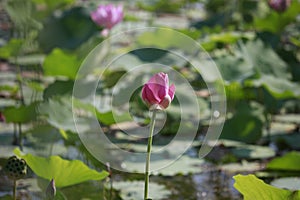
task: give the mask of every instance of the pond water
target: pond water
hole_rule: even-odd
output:
[[[203,163],[201,173],[194,173],[182,175],[162,176],[151,176],[150,181],[164,187],[163,191],[158,192],[168,191],[168,194],[166,198],[160,198],[163,200],[171,199],[186,200],[199,200],[203,199],[208,200],[242,199],[240,195],[233,187],[234,180],[232,179],[233,173],[221,170],[215,165],[205,162]],[[111,180],[113,187],[119,183],[117,182],[124,182],[127,184],[128,190],[124,192],[127,197],[122,199],[130,199],[131,194],[135,200],[135,192],[142,193],[142,190],[135,189],[135,181],[139,181],[143,184],[143,174],[121,172],[113,170],[112,173],[112,180],[108,179],[101,181],[89,181],[72,186],[60,189],[60,192],[68,199],[104,199],[105,195],[109,199]],[[29,200],[29,199],[34,200],[43,199],[43,190],[39,188],[44,188],[46,183],[42,180],[33,175],[33,173],[29,170],[28,176],[18,182],[18,192],[20,199]],[[79,145],[77,148],[73,147],[64,147],[64,143],[61,141],[57,141],[54,146],[53,151],[58,151],[58,149],[65,149],[64,152],[67,152],[65,156],[66,157],[74,159],[81,159],[91,167],[98,170],[105,169],[105,166],[92,157],[85,149],[83,146]],[[10,199],[12,184],[2,172],[0,180],[0,199]],[[112,199],[119,199],[117,190],[112,191]],[[194,148],[188,151],[191,156],[195,156],[196,149]],[[1,159],[1,166],[5,164],[5,159]]]

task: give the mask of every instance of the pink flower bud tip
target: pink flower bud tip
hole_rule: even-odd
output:
[[[46,198],[50,200],[54,199],[56,194],[56,188],[54,179],[52,179],[48,185],[46,189]]]
[[[145,103],[150,107],[150,110],[154,109],[158,109],[161,110],[166,109],[174,98],[175,90],[175,85],[173,84],[169,86],[169,82],[168,75],[162,72],[156,74],[150,78],[150,79],[144,86],[142,90],[142,98]]]

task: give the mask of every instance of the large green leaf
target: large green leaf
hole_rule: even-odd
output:
[[[144,33],[140,35],[137,39],[138,44],[142,47],[147,47],[160,48],[155,51],[155,49],[152,49],[152,52],[154,52],[157,54],[162,55],[162,53],[166,53],[167,52],[162,50],[162,49],[166,50],[174,48],[178,48],[184,51],[188,52],[192,54],[196,52],[193,52],[193,47],[189,45],[191,39],[184,35],[173,30],[169,29],[159,29],[153,32],[149,31]]]
[[[215,60],[223,78],[228,81],[237,81],[242,80],[251,76],[254,74],[253,66],[249,63],[247,59],[246,59],[241,55],[235,54],[237,55],[226,55],[218,57]]]
[[[75,98],[73,98],[73,108],[83,110],[83,111],[88,112],[95,115],[99,121],[105,125],[109,125],[108,126],[116,123],[116,119],[118,119],[118,123],[127,121],[131,121],[132,119],[129,113],[123,113],[119,114],[119,113],[113,111],[101,112],[96,109],[93,105],[86,103],[82,102],[79,100]]]
[[[31,128],[25,132],[26,136],[26,141],[28,145],[29,146],[34,149],[34,151],[30,151],[40,156],[44,156],[44,155],[48,156],[52,154],[59,155],[67,155],[68,149],[69,148],[62,143],[60,142],[62,138],[60,131],[56,128],[55,128],[48,124],[46,124],[40,125],[40,124]]]
[[[234,175],[235,182],[234,187],[244,196],[244,200],[252,200],[256,199],[263,200],[288,200],[286,199],[293,200],[298,200],[300,197],[300,193],[277,188],[273,186],[267,184],[253,175],[236,175],[235,177]]]
[[[29,105],[23,105],[19,106],[7,107],[3,112],[4,115],[7,122],[20,123],[26,123],[35,120],[37,116],[37,112],[36,108],[38,104],[36,102]]]
[[[39,39],[40,45],[46,53],[57,47],[65,49],[74,49],[78,47],[96,32],[98,28],[97,28],[96,24],[92,21],[90,17],[89,12],[86,8],[82,7],[74,7],[64,12],[60,15],[53,15],[46,20],[43,28],[39,35]]]
[[[48,99],[52,97],[59,96],[63,96],[70,95],[71,97],[73,89],[74,81],[70,80],[65,80],[67,81],[61,80],[56,80],[56,81],[49,85],[48,86],[44,91],[43,96],[44,99]]]
[[[257,40],[247,42],[245,46],[241,48],[244,57],[248,62],[250,64],[254,67],[256,73],[261,74],[272,75],[276,77],[284,78],[286,79],[291,78],[291,74],[286,72],[288,72],[288,66],[277,54],[271,47],[263,43],[263,41],[257,39]]]
[[[258,104],[252,104],[240,103],[236,108],[237,111],[232,118],[229,119],[225,122],[223,130],[221,136],[222,139],[228,139],[246,142],[247,143],[253,143],[259,140],[262,135],[262,131],[264,123],[263,111],[262,107]]]
[[[23,41],[20,39],[14,39],[14,38],[12,39],[4,46],[0,48],[0,58],[7,59],[11,57],[16,56],[18,55],[21,49],[22,45],[24,41]]]
[[[260,79],[249,80],[244,83],[248,86],[257,87],[265,87],[271,95],[277,98],[299,98],[300,96],[300,85],[283,78],[273,76],[269,75],[264,75],[259,78]]]
[[[5,2],[5,9],[7,13],[8,13],[11,19],[14,23],[15,28],[20,29],[18,30],[23,32],[23,35],[27,30],[27,35],[29,30],[38,30],[42,28],[42,24],[37,20],[33,18],[33,13],[34,15],[35,9],[34,5],[31,1],[15,0],[9,0]]]
[[[277,78],[283,79],[287,79],[291,78],[291,74],[288,71],[288,66],[277,54],[270,46],[265,45],[262,41],[257,39],[253,41],[248,41],[245,45],[240,43],[240,45],[233,51],[233,55],[227,54],[215,57],[215,60],[220,71],[224,79],[230,81],[242,81],[251,77],[254,75],[264,75],[273,76]]]
[[[52,11],[57,8],[65,5],[70,5],[74,3],[76,1],[74,0],[60,0],[56,1],[48,0],[33,0],[31,1],[37,4],[43,4],[41,5],[45,4],[49,10],[53,10]]]
[[[47,100],[49,101],[40,104],[38,108],[38,111],[41,116],[44,116],[48,122],[50,124],[60,130],[64,130],[64,131],[68,130],[73,132],[74,133],[78,132],[77,131],[78,126],[79,127],[87,131],[90,127],[89,119],[87,118],[80,118],[80,120],[76,120],[76,125],[73,118],[73,113],[72,109],[71,98],[69,97],[60,98],[56,97],[57,98],[51,98]]]
[[[203,47],[205,50],[210,51],[215,49],[222,44],[226,44],[224,45],[235,43],[239,40],[244,39],[252,39],[254,36],[255,35],[251,33],[235,32],[222,32],[220,33],[214,33],[207,35],[209,36],[203,39],[205,40],[201,41],[202,48]]]
[[[35,156],[30,154],[22,155],[22,152],[18,149],[14,149],[14,153],[25,160],[28,165],[33,171],[37,175],[48,180],[54,179],[55,181],[56,187],[64,187],[80,183],[89,180],[101,180],[108,176],[108,172],[104,171],[98,172],[95,170],[91,169],[81,161],[77,160],[68,161],[70,160],[65,160],[58,156],[52,156],[47,158]]]
[[[50,76],[61,76],[66,77],[70,79],[75,79],[76,77],[77,72],[80,66],[80,62],[75,55],[69,54],[64,52],[63,50],[56,48],[45,58],[43,65],[43,67],[45,75]]]
[[[275,158],[267,164],[267,169],[275,170],[296,171],[300,171],[300,152],[299,152],[294,151],[290,152],[281,157]]]

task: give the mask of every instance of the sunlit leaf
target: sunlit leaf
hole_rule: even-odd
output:
[[[108,176],[108,174],[106,171],[98,172],[95,170],[91,169],[81,161],[77,160],[68,161],[70,160],[65,160],[58,156],[52,156],[47,158],[35,156],[30,154],[22,155],[22,152],[18,149],[14,149],[14,153],[25,160],[28,165],[33,171],[37,175],[41,177],[50,181],[53,178],[55,181],[56,187],[64,187],[80,183],[89,180],[101,180]]]
[[[237,32],[231,32],[233,33],[228,32],[224,32],[220,34],[213,34],[209,36],[211,40],[215,42],[230,43],[236,42],[237,40],[241,38],[241,34]]]
[[[6,84],[1,82],[0,88],[0,92],[7,92],[11,93],[11,95],[15,94],[14,95],[18,92],[19,89],[18,86],[14,85]]]
[[[29,88],[38,92],[42,92],[44,89],[44,85],[38,82],[34,81],[28,81],[30,82],[26,82],[26,84]]]
[[[75,79],[76,77],[77,72],[80,66],[80,62],[75,55],[70,54],[66,53],[60,49],[56,48],[45,58],[43,65],[43,67],[45,75],[50,76],[60,76],[65,77],[71,79]]]
[[[17,56],[19,54],[21,47],[23,43],[24,42],[20,39],[14,39],[14,38],[10,40],[6,45],[1,47],[0,50],[0,57],[4,59],[7,59],[11,57]]]
[[[273,186],[267,184],[253,175],[236,175],[235,177],[234,175],[235,182],[234,187],[244,196],[244,200],[254,200],[252,199],[268,200],[272,199],[273,200],[284,200],[288,199],[292,200],[296,200],[300,198],[300,193],[286,190],[277,188]]]
[[[36,102],[29,105],[23,105],[19,106],[7,107],[3,112],[7,122],[20,123],[26,123],[35,120],[37,116],[37,110],[36,110],[38,103],[37,104]]]
[[[166,29],[159,29],[159,30],[151,32],[146,32],[140,35],[137,39],[138,45],[156,48],[164,49],[177,48],[179,48],[185,51],[190,52],[192,53],[193,49],[190,49],[193,47],[188,46],[186,41],[187,37],[182,34],[177,34],[179,33]],[[156,53],[158,52],[157,50]]]

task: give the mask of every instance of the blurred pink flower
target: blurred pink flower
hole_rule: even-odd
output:
[[[5,122],[5,117],[1,111],[0,114],[0,122]]]
[[[94,22],[98,25],[104,27],[102,34],[108,34],[109,31],[117,24],[123,20],[123,9],[122,5],[118,5],[116,6],[112,4],[107,4],[109,5],[99,5],[97,9],[91,13],[91,17]]]
[[[162,72],[159,72],[161,73],[156,74],[150,78],[150,79],[144,86],[142,90],[142,98],[147,105],[150,106],[150,109],[166,109],[174,98],[175,90],[175,85],[173,84],[169,87],[169,82],[168,75]]]
[[[291,0],[269,0],[268,3],[270,7],[278,12],[282,12],[284,11],[290,6]]]

